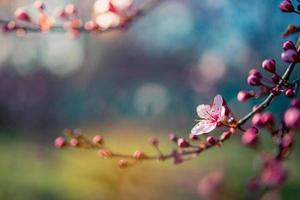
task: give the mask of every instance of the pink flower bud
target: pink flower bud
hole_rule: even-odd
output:
[[[262,126],[263,124],[264,126],[270,124],[268,125],[272,125],[274,122],[274,118],[271,112],[264,112],[263,114],[262,112],[261,119]]]
[[[61,148],[65,146],[66,144],[66,142],[64,138],[62,137],[57,137],[54,142],[54,146],[57,148]]]
[[[275,84],[279,83],[280,79],[280,76],[276,75],[278,74],[273,74],[272,76],[272,80]]]
[[[226,131],[222,133],[220,137],[220,140],[223,141],[227,139],[231,136],[232,133],[230,131]]]
[[[285,42],[284,42],[282,47],[284,51],[286,51],[291,49],[292,50],[296,50],[296,48],[293,42],[291,41],[287,41]]]
[[[261,126],[272,125],[274,122],[274,118],[272,114],[273,113],[267,112],[263,112],[265,113],[256,113],[252,118],[252,124],[255,126]]]
[[[173,142],[177,142],[177,137],[174,133],[170,133],[168,137],[169,137],[169,141]]]
[[[154,146],[158,146],[159,145],[159,141],[157,137],[152,137],[149,139],[149,143]]]
[[[237,96],[238,101],[244,102],[245,101],[246,101],[254,96],[254,92],[252,91],[240,91]]]
[[[285,125],[289,128],[295,128],[299,126],[300,124],[300,113],[299,109],[295,108],[296,107],[292,107],[290,108],[286,111],[284,115],[284,119]]]
[[[56,13],[57,17],[58,17],[62,19],[66,19],[67,17],[67,15],[64,9],[60,9],[57,11],[57,15]]]
[[[262,78],[262,76],[260,72],[259,72],[255,69],[251,69],[250,71],[249,69],[248,75],[251,76],[249,75],[254,75],[260,79]]]
[[[216,139],[212,136],[208,136],[206,139],[207,143],[211,145],[215,145],[216,143]]]
[[[127,168],[129,166],[129,162],[126,160],[122,159],[118,161],[118,166],[121,168]]]
[[[262,126],[263,125],[262,120],[262,114],[260,113],[256,113],[252,118],[252,124],[255,126]]]
[[[2,27],[2,31],[5,33],[12,31],[16,29],[16,23],[13,21],[11,21],[9,22]]]
[[[103,137],[100,135],[95,135],[92,140],[94,144],[98,145],[102,145],[103,143]]]
[[[70,140],[70,145],[74,147],[77,147],[79,145],[79,141],[77,139],[73,138]]]
[[[262,68],[267,71],[273,73],[275,73],[276,69],[276,63],[274,59],[267,59],[263,61],[262,64]]]
[[[261,85],[261,82],[259,77],[253,74],[249,75],[247,79],[247,83],[252,86],[257,86]]]
[[[94,31],[98,29],[98,26],[96,22],[92,21],[89,21],[85,23],[84,26],[85,30],[90,31]]]
[[[31,19],[28,13],[25,9],[21,8],[18,8],[15,12],[15,19],[18,20],[22,21],[31,22]]]
[[[198,136],[191,133],[189,136],[189,139],[192,140],[198,140]]]
[[[294,98],[291,102],[291,106],[293,107],[300,108],[300,99],[298,99]]]
[[[290,50],[284,51],[281,55],[281,57],[284,62],[291,63],[299,62],[299,56],[296,50],[288,49]]]
[[[282,12],[292,12],[294,11],[294,7],[292,3],[290,3],[292,2],[288,0],[284,0],[280,3],[279,7]]]
[[[73,4],[70,4],[66,5],[65,9],[65,13],[68,15],[73,15],[77,14],[77,10],[75,5]]]
[[[177,145],[181,148],[185,148],[190,146],[189,142],[185,139],[183,138],[179,138],[177,142]]]
[[[73,15],[77,14],[77,9],[75,5],[73,4],[69,4],[67,5],[66,5],[64,10],[67,15]]]
[[[141,160],[145,158],[145,156],[144,152],[143,152],[139,150],[138,150],[134,152],[133,157],[138,160]]]
[[[294,96],[294,92],[293,89],[290,88],[286,90],[285,95],[288,97],[293,97]]]
[[[272,87],[271,93],[276,96],[278,96],[281,92],[279,88],[275,87],[273,89]]]
[[[258,141],[258,129],[254,127],[248,129],[243,133],[242,138],[242,143],[246,145],[253,146],[257,145]]]
[[[111,158],[113,155],[111,151],[107,149],[100,149],[98,152],[98,154],[102,157],[107,158]]]

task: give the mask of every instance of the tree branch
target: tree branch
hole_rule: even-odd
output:
[[[220,139],[215,139],[215,142],[211,143],[207,141],[198,144],[198,146],[190,145],[184,148],[176,149],[171,152],[167,154],[163,154],[158,147],[154,145],[159,154],[151,156],[145,155],[139,160],[149,160],[147,161],[153,160],[164,161],[170,159],[174,159],[174,163],[176,158],[183,158],[189,156],[198,155],[203,152],[213,147],[217,147],[230,138],[230,136],[236,131],[229,128],[229,131],[223,133],[219,138]],[[71,139],[75,138],[79,140],[79,145],[81,140],[82,145],[76,146],[77,147],[87,149],[97,149],[104,152],[102,155],[103,157],[124,159],[137,160],[137,158],[132,155],[113,152],[107,148],[101,145],[96,145],[87,139],[82,136],[77,136],[72,133],[67,132],[66,136]],[[247,114],[239,120],[236,124],[236,128],[243,130],[241,126],[249,120],[254,114],[263,110],[269,106],[275,97],[274,93],[271,93],[252,111]],[[281,80],[279,82],[275,87],[275,88],[279,89],[289,80],[292,73],[296,64],[297,63],[291,63],[288,67],[284,73]],[[300,51],[300,47],[298,44],[297,47],[298,52]]]

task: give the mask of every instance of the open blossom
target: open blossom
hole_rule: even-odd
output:
[[[220,122],[222,122],[223,118],[225,115],[225,108],[223,105],[223,99],[221,95],[214,96],[214,100],[212,105],[206,105],[202,104],[197,107],[197,113],[200,118],[200,119],[199,123],[195,125],[191,132],[192,134],[197,135],[210,132],[215,129]]]

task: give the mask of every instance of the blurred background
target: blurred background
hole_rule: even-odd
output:
[[[239,90],[251,89],[246,84],[247,72],[254,67],[259,68],[262,59],[272,57],[278,61],[281,73],[285,68],[280,61],[281,45],[284,40],[281,36],[288,23],[298,23],[297,15],[289,15],[281,13],[278,8],[279,1],[202,0],[200,1],[167,0],[136,21],[128,31],[113,32],[99,35],[85,34],[74,40],[62,33],[52,33],[44,34],[30,33],[23,37],[17,37],[13,34],[0,34],[0,199],[67,199],[199,199],[211,199],[210,190],[214,193],[214,199],[240,199],[247,193],[246,186],[249,177],[257,171],[259,157],[255,152],[240,145],[238,135],[222,147],[207,152],[195,160],[175,166],[170,162],[160,163],[155,162],[147,163],[124,170],[118,168],[115,160],[105,161],[94,152],[75,150],[55,150],[52,144],[55,137],[61,134],[65,127],[81,128],[86,135],[102,134],[108,146],[114,150],[130,153],[137,149],[143,149],[150,154],[156,153],[147,143],[147,138],[151,135],[157,135],[161,140],[163,151],[170,151],[173,147],[167,140],[168,133],[172,132],[186,137],[195,122],[196,114],[195,107],[201,103],[210,103],[216,94],[221,94],[230,105],[236,116],[241,116],[249,111],[256,101],[242,104],[236,100],[236,95]],[[299,154],[300,150],[296,148],[287,164],[289,171],[289,181],[277,191],[273,191],[271,199],[294,199],[300,192]],[[16,8],[25,7],[33,16],[37,14],[32,7],[33,0],[0,0],[0,19],[11,19]],[[55,8],[73,2],[78,8],[81,17],[86,20],[90,19],[94,0],[76,1],[58,0],[44,1],[50,14],[55,12]],[[283,96],[270,107],[278,116],[284,111],[287,100]],[[267,134],[263,139],[265,146],[271,147],[270,139]],[[137,5],[149,0],[140,0],[135,2]]]

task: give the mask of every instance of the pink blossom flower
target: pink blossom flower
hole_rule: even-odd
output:
[[[66,142],[64,138],[62,137],[57,137],[54,142],[54,146],[57,148],[61,148],[65,146],[66,144]]]
[[[197,113],[200,118],[200,119],[199,123],[195,125],[193,129],[191,130],[191,134],[198,135],[210,132],[216,128],[218,124],[222,122],[223,118],[225,115],[225,108],[223,105],[223,99],[221,95],[214,96],[214,100],[212,105],[206,105],[202,104],[197,107]]]

